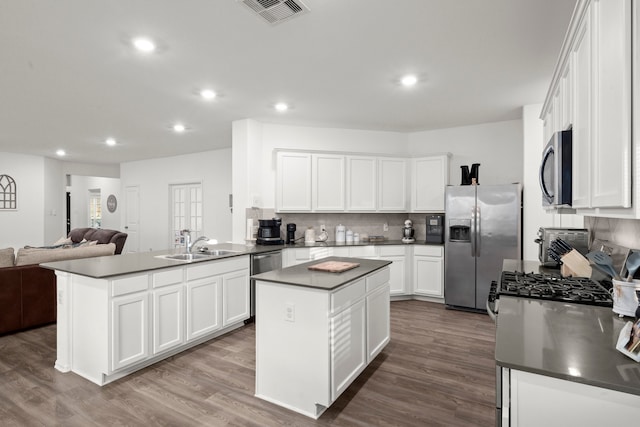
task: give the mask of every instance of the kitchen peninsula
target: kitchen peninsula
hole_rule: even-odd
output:
[[[57,278],[57,355],[55,368],[62,372],[73,372],[99,385],[108,383],[177,353],[240,327],[249,316],[249,255],[253,250],[242,245],[225,245],[226,251],[220,256],[204,257],[198,262],[188,262],[170,258],[171,252],[134,253],[121,255],[46,263],[41,266],[55,270]]]
[[[389,342],[390,332],[389,261],[355,258],[329,257],[253,276],[256,281],[256,396],[315,419],[319,417],[362,372]],[[345,263],[358,264],[355,268],[340,272],[309,270],[323,263]]]

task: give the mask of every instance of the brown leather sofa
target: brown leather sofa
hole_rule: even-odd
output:
[[[11,333],[56,322],[57,316],[56,287],[56,276],[53,270],[43,268],[36,264],[31,264],[0,268],[0,335]],[[86,228],[78,228],[71,231],[68,237],[75,243],[80,243],[83,239],[94,240],[101,244],[113,243],[115,247],[115,254],[120,254],[127,238],[127,234],[114,230]]]
[[[126,233],[114,230],[89,228],[76,228],[70,231],[68,236],[74,243],[78,243],[84,240],[91,241],[96,241],[100,244],[114,243],[116,245],[115,254],[121,254],[128,235]]]

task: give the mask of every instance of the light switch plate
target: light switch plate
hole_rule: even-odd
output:
[[[295,322],[295,305],[290,303],[286,303],[288,304],[285,304],[285,321],[294,322]]]

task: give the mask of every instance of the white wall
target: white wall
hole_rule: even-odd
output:
[[[63,172],[63,163],[58,160],[48,158],[44,158],[44,226],[44,244],[48,245],[54,243],[60,238],[66,235],[66,211],[65,176]]]
[[[120,168],[122,191],[129,186],[139,186],[139,251],[170,249],[169,230],[169,185],[185,183],[202,182],[204,215],[203,222],[203,235],[217,239],[222,242],[231,240],[232,217],[228,204],[228,196],[231,192],[231,148],[166,158],[121,163]],[[121,218],[124,225],[125,200],[122,196]]]
[[[9,153],[0,153],[0,174],[10,175],[15,181],[17,192],[17,209],[12,211],[0,210],[0,248],[12,247],[16,249],[25,245],[40,246],[44,244],[44,223],[43,214],[45,210],[44,199],[44,157]]]
[[[250,207],[275,208],[275,149],[291,149],[384,154],[407,155],[407,134],[403,133],[330,128],[279,125],[247,119],[234,122],[232,143],[233,157],[233,192],[234,196],[233,241],[243,244],[246,232],[245,209]]]
[[[89,214],[89,190],[96,189],[100,190],[102,211],[102,221],[101,228],[122,231],[121,218],[122,201],[121,192],[121,180],[118,178],[108,178],[100,177],[71,175],[70,179],[71,185],[66,189],[70,192],[71,200],[71,228],[90,227]],[[107,210],[107,198],[112,194],[115,196],[118,202],[115,212],[112,213]]]
[[[435,130],[412,133],[408,135],[408,151],[410,155],[415,156],[443,152],[449,152],[453,154],[450,164],[450,185],[457,185],[461,184],[461,165],[468,165],[470,168],[472,163],[480,163],[479,174],[479,184],[484,185],[501,184],[517,182],[523,182],[523,167],[522,155],[523,149],[522,120],[512,120],[478,125]]]

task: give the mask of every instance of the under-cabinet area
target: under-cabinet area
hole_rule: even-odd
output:
[[[72,371],[99,385],[103,385],[162,359],[243,325],[244,320],[249,319],[249,255],[220,260],[103,278],[96,278],[56,270],[58,285],[58,355],[55,368],[63,372]]]

